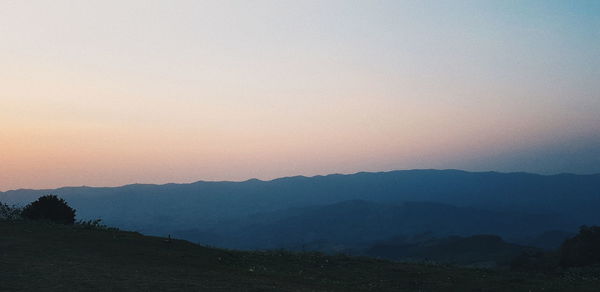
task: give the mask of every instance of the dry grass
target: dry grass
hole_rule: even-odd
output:
[[[326,256],[314,253],[292,253],[280,251],[258,252],[243,252],[209,248],[178,240],[167,243],[164,238],[144,236],[139,233],[108,230],[93,230],[53,224],[26,222],[0,222],[0,291],[240,291],[598,291],[600,283],[596,278],[537,274],[495,270],[473,269],[444,266],[396,263],[371,259],[340,256]]]

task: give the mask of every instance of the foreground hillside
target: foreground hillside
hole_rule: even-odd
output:
[[[178,291],[349,291],[597,291],[600,281],[589,277],[519,273],[506,271],[459,268],[444,266],[396,263],[371,259],[340,256],[324,256],[317,254],[294,254],[286,252],[240,252],[209,248],[178,240],[169,241],[164,238],[144,236],[138,233],[118,231],[85,229],[80,227],[26,222],[0,222],[0,291],[65,291],[82,290],[105,291],[142,291],[155,290]]]

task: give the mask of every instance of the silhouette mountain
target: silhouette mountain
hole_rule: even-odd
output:
[[[426,233],[434,237],[443,237],[453,235],[471,235],[485,233],[492,233],[515,239],[527,237],[551,226],[566,229],[576,229],[578,225],[554,214],[528,214],[516,212],[493,211],[435,203],[417,202],[407,202],[400,204],[388,204],[354,200],[329,205],[292,209],[269,213],[263,213],[221,223],[214,228],[206,230],[187,230],[173,233],[182,238],[217,246],[240,249],[275,249],[280,248],[296,250],[307,249],[329,252],[344,252],[370,245],[374,242],[396,236],[409,236]]]
[[[542,175],[523,173],[472,172],[456,170],[406,170],[400,171],[307,177],[300,176],[277,179],[269,181],[253,180],[242,182],[199,182],[188,184],[173,184],[157,185],[137,184],[118,187],[69,187],[50,190],[17,190],[0,193],[0,202],[25,205],[43,194],[51,193],[59,195],[78,211],[78,219],[102,218],[106,224],[129,230],[135,230],[148,234],[165,235],[177,232],[184,238],[193,240],[200,233],[204,233],[203,239],[214,235],[213,241],[230,238],[230,230],[239,230],[240,226],[255,225],[256,232],[253,236],[259,239],[263,230],[295,230],[302,226],[314,226],[315,234],[329,234],[336,241],[346,242],[345,237],[355,237],[348,229],[362,230],[368,234],[377,234],[373,230],[379,230],[387,235],[392,232],[384,232],[375,225],[385,223],[390,216],[397,216],[395,233],[418,226],[417,222],[426,222],[449,235],[469,235],[466,230],[481,233],[497,233],[507,239],[522,237],[526,233],[532,232],[527,238],[551,230],[574,232],[576,226],[600,224],[600,175]],[[301,232],[290,239],[301,245],[312,239],[321,240],[317,235],[311,237]],[[405,202],[423,202],[440,204],[445,206],[428,205],[427,210],[404,206]],[[486,228],[493,225],[497,227],[483,232],[474,227],[475,221],[489,222]],[[412,208],[415,214],[412,221],[394,213],[408,214]],[[335,224],[337,229],[324,227],[339,221],[349,222],[346,227]],[[446,229],[444,222],[450,218],[456,222]],[[364,242],[378,239],[374,236],[362,236]],[[428,231],[424,228],[414,228],[415,232]],[[236,236],[244,239],[247,230]],[[319,221],[309,218],[312,211]],[[348,216],[342,220],[335,217]],[[376,205],[365,204],[365,200]],[[446,216],[436,214],[446,212]]]

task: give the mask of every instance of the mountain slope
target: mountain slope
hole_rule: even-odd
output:
[[[321,206],[315,206],[254,215],[231,221],[221,223],[218,227],[205,230],[189,230],[174,233],[176,236],[197,242],[230,248],[243,249],[276,249],[280,248],[300,250],[305,249],[333,252],[348,251],[370,245],[377,241],[396,236],[409,236],[426,233],[439,238],[454,235],[467,236],[486,233],[498,234],[506,238],[523,238],[542,230],[557,228],[574,230],[579,226],[555,214],[530,214],[515,212],[502,212],[463,207],[457,207],[439,203],[407,202],[400,204],[387,204],[356,200]]]
[[[555,214],[573,219],[577,225],[600,224],[600,175],[557,175],[547,176],[522,173],[468,172],[453,170],[409,170],[377,173],[360,173],[349,175],[334,175],[310,177],[291,177],[269,181],[251,180],[243,182],[200,182],[189,184],[137,185],[109,188],[73,187],[50,190],[19,190],[0,193],[0,202],[25,204],[44,194],[51,193],[61,196],[78,211],[78,218],[85,219],[101,218],[110,225],[151,234],[168,234],[176,230],[218,228],[222,222],[244,218],[253,214],[273,212],[293,208],[333,204],[350,200],[364,200],[388,204],[409,201],[424,201],[496,211]],[[539,230],[535,233],[540,233],[547,230]]]
[[[0,290],[7,291],[254,291],[595,291],[600,282],[591,278],[575,279],[548,275],[489,270],[481,270],[429,265],[395,263],[377,260],[339,256],[334,257],[315,254],[295,254],[284,252],[239,252],[207,248],[176,239],[167,244],[164,238],[143,236],[137,233],[118,231],[88,230],[75,227],[40,223],[17,222],[13,223],[0,222]]]

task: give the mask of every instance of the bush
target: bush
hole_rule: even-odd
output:
[[[105,225],[101,223],[102,219],[96,219],[92,220],[80,220],[75,223],[75,226],[84,229],[95,230],[114,231],[118,231],[119,229],[114,227],[110,227]]]
[[[574,237],[565,241],[561,247],[560,252],[561,257],[560,260],[560,264],[565,267],[576,267],[600,264],[600,226],[594,226],[589,227],[585,226],[582,226],[579,233]]]
[[[10,206],[4,203],[0,203],[0,220],[5,221],[11,221],[20,220],[21,218],[21,214],[22,210],[19,208],[15,206]]]
[[[27,205],[23,210],[21,214],[24,218],[35,220],[46,220],[62,224],[73,224],[75,221],[75,210],[70,207],[63,199],[53,195],[47,195],[39,198],[35,201]]]

